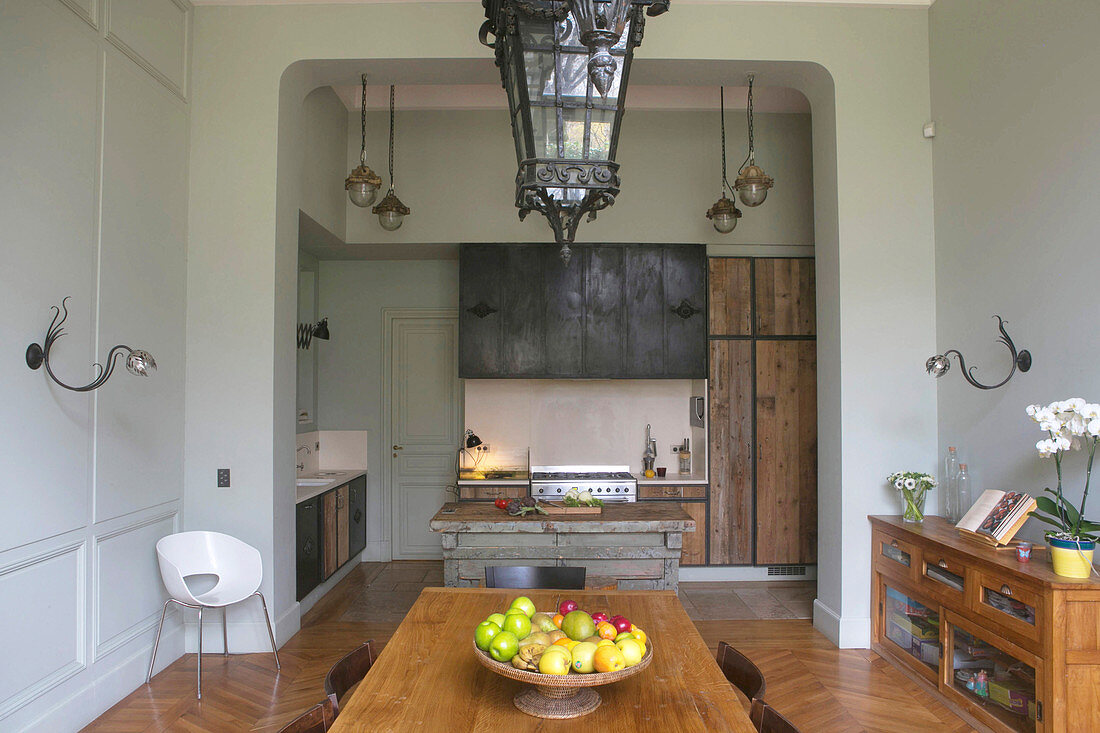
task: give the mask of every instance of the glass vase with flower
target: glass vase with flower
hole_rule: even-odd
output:
[[[920,523],[924,518],[924,507],[928,492],[938,484],[930,474],[918,472],[896,472],[888,476],[887,480],[899,493],[904,500],[903,519],[908,522]]]

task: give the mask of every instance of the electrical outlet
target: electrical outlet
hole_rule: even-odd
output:
[[[230,488],[230,468],[221,468],[217,470],[217,488]]]
[[[491,449],[489,444],[484,444],[484,443],[476,448],[478,449],[476,450],[483,452],[491,452]]]
[[[674,454],[678,454],[683,446],[680,444],[673,444],[671,447],[671,452]]]

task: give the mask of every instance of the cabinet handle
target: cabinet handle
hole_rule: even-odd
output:
[[[678,306],[674,305],[671,308],[672,312],[685,320],[702,311],[694,307],[687,299],[683,299]]]
[[[678,489],[671,487],[666,487],[664,491],[666,497],[674,497],[678,496]]]
[[[937,563],[939,567],[943,569],[947,569],[948,565],[946,561],[942,558]]]
[[[1010,588],[1007,584],[1002,584],[1000,591],[1001,594],[1007,596],[1012,596],[1012,592]]]
[[[477,304],[467,309],[466,310],[480,319],[484,318],[491,314],[498,312],[497,309],[490,306],[483,301],[479,301]]]
[[[896,550],[899,546],[898,542],[897,540],[893,540],[892,542],[891,540],[891,547],[895,548]]]

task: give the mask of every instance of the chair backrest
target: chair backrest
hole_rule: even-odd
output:
[[[799,729],[771,706],[764,704],[763,706],[761,722],[757,726],[759,733],[800,733]]]
[[[237,577],[248,583],[254,582],[257,588],[262,580],[262,560],[259,551],[231,535],[206,531],[189,531],[166,536],[157,541],[156,549],[162,578],[170,595],[178,600],[190,603],[198,603],[184,580],[187,576],[208,574]]]
[[[325,733],[335,719],[335,714],[330,701],[326,698],[323,702],[316,705],[282,728],[279,733]]]
[[[763,709],[763,700],[765,689],[765,679],[759,668],[750,660],[734,648],[723,641],[719,641],[716,659],[718,664],[728,681],[742,692],[751,701],[750,717],[755,725],[759,727]]]
[[[584,590],[587,570],[583,567],[505,566],[487,566],[485,570],[486,588],[527,588],[577,590]]]
[[[376,656],[373,646],[373,640],[370,640],[346,655],[332,666],[324,679],[324,689],[334,711],[338,716],[340,708],[340,699],[346,694],[349,689],[362,680],[371,667]]]

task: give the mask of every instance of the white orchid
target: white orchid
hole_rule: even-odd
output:
[[[1033,404],[1026,407],[1025,412],[1049,436],[1034,444],[1041,458],[1055,458],[1058,480],[1057,491],[1045,489],[1052,497],[1042,496],[1037,498],[1038,508],[1030,515],[1056,527],[1060,531],[1047,533],[1067,539],[1092,539],[1100,529],[1100,524],[1084,520],[1085,503],[1087,499],[1093,459],[1100,440],[1100,404],[1087,402],[1078,396],[1044,405]],[[1067,451],[1080,449],[1084,441],[1088,443],[1089,454],[1084,491],[1079,509],[1070,505],[1062,493],[1062,458]]]
[[[1089,436],[1096,437],[1100,437],[1100,419],[1093,419],[1087,424],[1086,430]]]

